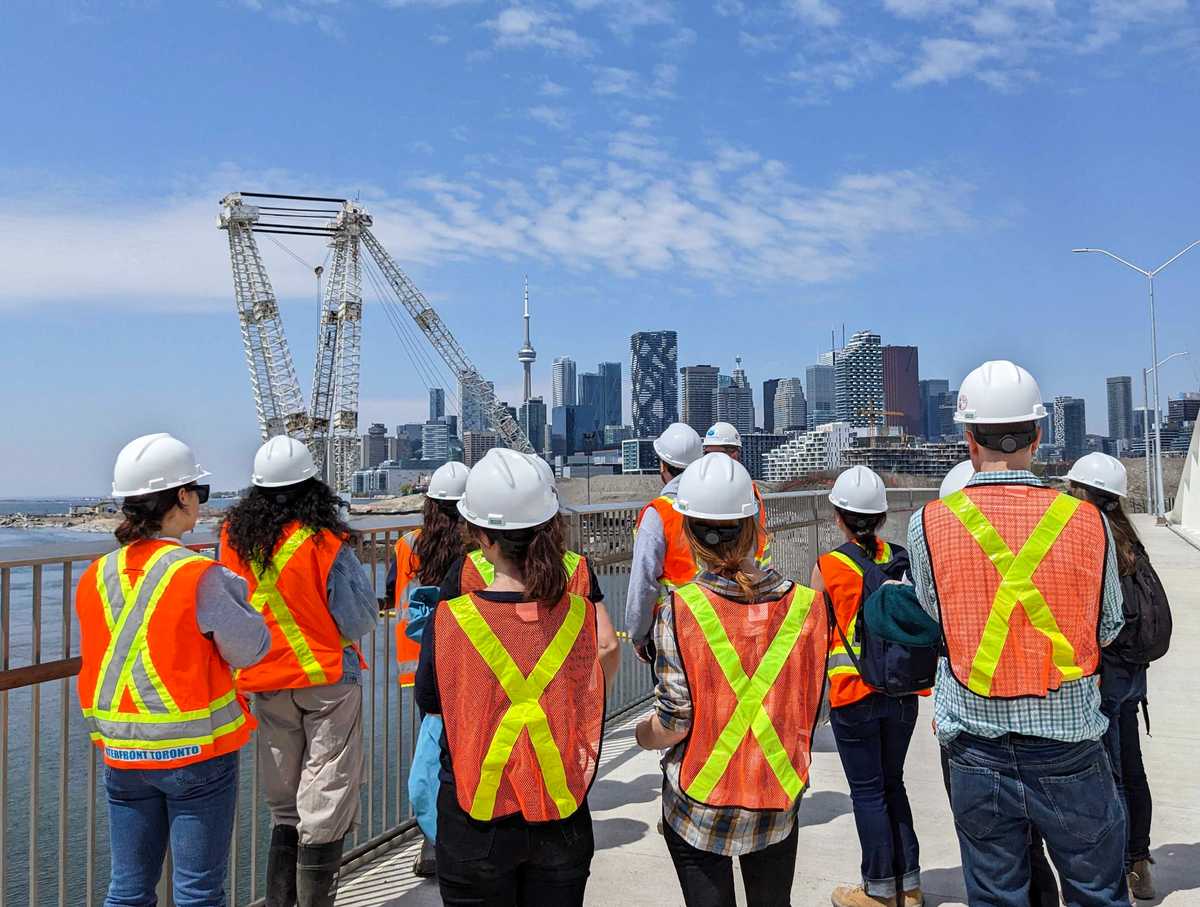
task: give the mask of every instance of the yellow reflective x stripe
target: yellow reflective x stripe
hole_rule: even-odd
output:
[[[498,680],[511,703],[503,715],[486,752],[470,812],[473,819],[491,821],[503,772],[523,729],[527,729],[546,788],[563,819],[574,813],[579,806],[568,787],[561,754],[553,738],[546,715],[539,700],[568,657],[582,629],[586,613],[586,604],[580,596],[572,595],[565,620],[528,677],[523,674],[480,613],[468,594],[446,603],[461,628]]]
[[[581,554],[569,550],[564,553],[563,562],[568,581],[573,577],[583,559]]]
[[[863,570],[854,559],[842,552],[837,550],[830,552],[830,556],[836,559],[852,570],[861,577],[863,574]]]
[[[962,490],[944,499],[946,505],[972,536],[994,565],[1001,577],[971,669],[968,688],[980,695],[989,695],[997,666],[1007,640],[1012,612],[1019,601],[1032,625],[1050,641],[1053,662],[1061,673],[1064,682],[1081,679],[1083,670],[1076,664],[1074,648],[1059,628],[1043,595],[1033,582],[1032,577],[1081,503],[1079,499],[1060,493],[1041,518],[1016,556],[983,514]]]
[[[766,697],[790,655],[802,631],[815,595],[814,590],[795,585],[784,619],[751,678],[747,677],[738,654],[705,593],[694,582],[675,592],[687,605],[704,635],[709,648],[738,700],[738,704],[701,769],[685,792],[696,801],[705,802],[726,772],[733,757],[748,731],[753,732],[769,765],[784,791],[794,800],[805,787],[791,761],[763,704]]]
[[[258,583],[250,602],[260,613],[268,607],[308,680],[315,685],[325,684],[327,680],[325,672],[317,660],[275,583],[292,558],[303,544],[317,532],[310,527],[300,527],[291,534],[266,566],[257,563],[250,566]]]
[[[467,554],[486,585],[491,585],[494,580],[495,572],[494,565],[489,562],[483,554],[481,549],[476,549]],[[569,581],[574,575],[583,559],[582,555],[569,550],[564,553],[563,564]]]

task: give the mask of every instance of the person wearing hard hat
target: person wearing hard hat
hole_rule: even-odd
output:
[[[703,440],[703,450],[704,454],[716,452],[724,453],[737,461],[741,462],[742,440],[737,428],[728,422],[719,421],[707,430]],[[767,506],[758,485],[755,481],[752,487],[759,508],[757,520],[759,527],[759,539],[755,555],[762,567],[771,567],[772,560],[770,546],[770,535],[767,529]]]
[[[1143,761],[1138,723],[1138,706],[1146,703],[1148,660],[1160,657],[1165,651],[1171,629],[1154,622],[1156,632],[1149,631],[1152,615],[1143,615],[1140,609],[1148,596],[1166,595],[1138,535],[1122,504],[1128,493],[1127,471],[1120,460],[1096,451],[1076,460],[1066,477],[1072,494],[1096,505],[1105,516],[1112,531],[1124,596],[1123,607],[1127,619],[1125,629],[1101,654],[1101,709],[1110,722],[1104,738],[1115,777],[1125,805],[1128,828],[1125,857],[1127,880],[1132,894],[1139,899],[1156,898],[1151,869],[1150,842],[1152,799]]]
[[[308,447],[291,437],[275,436],[262,445],[254,457],[251,490],[229,510],[221,529],[221,562],[248,582],[253,606],[263,614],[271,634],[271,651],[260,663],[237,674],[238,690],[255,694],[255,713],[259,720],[258,773],[273,822],[266,876],[267,907],[333,907],[345,837],[357,823],[363,767],[362,716],[362,660],[356,641],[374,629],[379,610],[368,578],[353,548],[353,534],[340,515],[340,499],[321,479]]]
[[[689,583],[697,574],[697,567],[683,532],[683,518],[673,507],[681,475],[686,467],[703,455],[700,435],[686,423],[673,423],[652,443],[659,460],[659,474],[663,487],[658,497],[642,508],[635,523],[631,568],[626,600],[625,623],[627,633],[639,657],[654,666],[654,658],[651,634],[656,609],[671,589]]]
[[[568,589],[557,492],[542,470],[519,451],[492,449],[472,468],[457,508],[494,571],[486,588],[440,601],[424,631],[415,686],[415,703],[425,713],[443,716],[442,763],[437,811],[437,870],[441,895],[445,904],[581,905],[595,845],[586,797],[596,774],[604,720],[605,678],[615,674],[618,652],[600,657],[597,606]]]
[[[712,453],[689,465],[680,479],[673,506],[682,518],[684,535],[702,569],[694,580],[673,590],[659,611],[653,626],[659,673],[654,710],[637,724],[636,741],[645,749],[668,749],[663,759],[663,832],[688,907],[722,907],[736,903],[732,858],[737,855],[748,904],[789,905],[797,851],[797,813],[800,796],[808,784],[812,737],[823,699],[825,654],[829,629],[826,609],[813,591],[756,564],[758,504],[746,468],[723,453]]]
[[[1123,625],[1122,596],[1115,549],[1107,520],[1094,505],[1048,489],[1030,470],[1046,412],[1036,380],[1022,367],[1004,360],[986,362],[962,380],[954,420],[963,426],[975,474],[964,489],[924,506],[909,521],[908,544],[915,590],[924,609],[942,625],[947,655],[940,660],[933,698],[938,741],[948,751],[952,809],[961,848],[968,899],[971,904],[1022,904],[1027,897],[1031,872],[1026,852],[1031,828],[1040,833],[1058,870],[1067,903],[1089,907],[1112,907],[1129,903],[1124,866],[1125,818],[1101,739],[1107,728],[1097,676],[1101,647],[1113,642]]]
[[[902,581],[909,561],[906,550],[877,536],[887,517],[887,492],[881,477],[861,464],[840,473],[829,496],[845,544],[820,556],[812,572],[811,586],[825,595],[837,624],[829,638],[827,670],[829,682],[830,720],[840,759],[848,782],[861,852],[861,885],[837,887],[831,895],[834,907],[876,907],[883,904],[916,907],[923,903],[920,880],[919,847],[903,776],[904,765],[918,715],[918,694],[895,697],[873,690],[859,673],[860,646],[856,632],[866,600],[883,581]]]
[[[457,503],[463,495],[469,470],[462,462],[450,461],[437,468],[432,474],[425,494],[421,525],[403,534],[397,542],[385,585],[387,601],[392,602],[397,614],[395,640],[399,682],[402,687],[412,687],[421,645],[407,635],[409,597],[419,586],[439,586],[453,563],[464,555],[466,549]],[[436,853],[434,842],[426,837],[413,865],[413,873],[420,878],[436,875]]]
[[[88,729],[105,762],[104,780],[108,801],[111,872],[106,904],[153,904],[168,844],[173,856],[174,903],[225,904],[228,858],[236,811],[239,749],[248,741],[256,722],[235,687],[232,669],[254,666],[268,651],[271,639],[262,617],[250,606],[245,582],[210,559],[185,547],[179,539],[194,528],[210,488],[200,482],[208,476],[186,444],[166,433],[141,436],[123,447],[114,466],[113,495],[121,500],[123,520],[114,533],[121,547],[88,565],[74,593],[80,631],[80,668],[76,687]]]

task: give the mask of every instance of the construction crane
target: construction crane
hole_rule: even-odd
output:
[[[505,446],[532,453],[528,440],[436,312],[370,231],[374,219],[358,203],[339,198],[243,192],[229,194],[222,200],[219,226],[228,233],[237,309],[262,439],[285,433],[302,439],[333,487],[342,492],[350,491],[351,477],[357,465],[359,380],[361,345],[363,246],[383,275],[389,288],[469,395],[473,396]],[[277,304],[254,234],[261,234],[322,237],[328,241],[332,261],[326,274],[323,266],[314,270],[319,281],[324,273],[325,285],[320,307],[310,404],[306,410]]]
[[[872,426],[886,425],[886,419],[889,417],[904,417],[906,413],[899,411],[892,411],[884,409],[880,409],[876,404],[872,403],[867,406],[859,409],[857,415],[868,419]]]

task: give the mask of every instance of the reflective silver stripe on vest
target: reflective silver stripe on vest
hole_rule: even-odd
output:
[[[99,572],[106,591],[109,611],[106,617],[109,628],[114,627],[124,603],[124,589],[122,584],[120,571],[121,551],[117,551],[104,556]]]
[[[844,652],[830,655],[827,661],[827,670],[830,671],[840,667],[845,667],[857,669],[853,661],[849,655]],[[856,649],[855,654],[859,654]]]
[[[93,712],[89,721],[91,726],[104,740],[106,744],[152,746],[156,743],[171,745],[182,742],[210,742],[217,730],[240,720],[244,715],[242,707],[236,696],[231,695],[228,702],[210,712],[204,709],[198,717],[164,721],[163,716],[108,712]]]

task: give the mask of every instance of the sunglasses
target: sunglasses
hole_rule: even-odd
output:
[[[211,485],[204,485],[194,484],[187,487],[187,490],[193,491],[197,495],[199,504],[203,506],[209,499]]]

